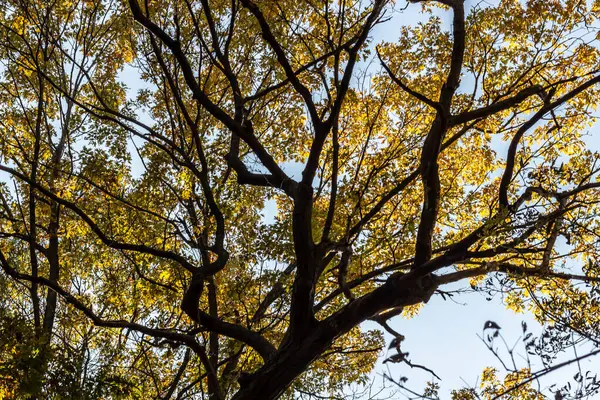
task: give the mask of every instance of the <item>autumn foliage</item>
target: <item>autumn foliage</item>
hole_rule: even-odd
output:
[[[530,311],[541,324],[568,335],[549,336],[554,347],[540,347],[539,356],[548,356],[583,340],[600,343],[600,215],[600,166],[595,111],[600,95],[599,31],[600,3],[582,0],[507,0],[480,3],[451,0],[392,1],[316,0],[3,0],[0,15],[0,399],[213,399],[340,398],[350,384],[366,384],[384,345],[384,330],[397,338],[397,354],[389,362],[409,362],[400,349],[401,336],[391,318],[401,316],[418,318],[418,310],[448,287],[504,293],[505,305],[517,312]],[[523,364],[503,375],[491,366],[482,372],[481,388],[455,388],[454,399],[543,398],[532,382],[537,373]],[[366,330],[362,322],[377,322],[382,330]],[[426,391],[428,399],[438,395],[433,382]],[[559,396],[590,395],[566,391]]]

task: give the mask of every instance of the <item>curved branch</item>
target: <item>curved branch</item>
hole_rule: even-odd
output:
[[[590,79],[556,100],[552,102],[547,103],[526,122],[519,128],[513,137],[509,145],[506,161],[506,166],[502,176],[498,196],[500,207],[509,207],[508,194],[508,188],[512,180],[515,166],[516,156],[518,146],[523,135],[545,116],[548,113],[572,99],[594,85],[600,82],[600,74],[594,78]]]
[[[296,73],[291,66],[280,43],[276,39],[271,29],[262,12],[256,4],[250,0],[241,0],[243,6],[249,10],[257,20],[261,29],[263,38],[269,45],[274,52],[280,65],[283,69],[287,78],[291,83],[295,90],[301,95],[308,110],[315,129],[323,123],[318,115],[317,109],[310,92],[306,86],[300,82]]]
[[[490,262],[478,267],[464,270],[444,275],[438,276],[439,285],[456,282],[467,278],[471,278],[488,274],[492,272],[496,272],[521,276],[535,277],[548,280],[553,279],[574,280],[588,282],[600,282],[600,277],[593,277],[589,276],[549,271],[543,268],[528,268],[519,266],[505,262]]]
[[[433,108],[437,111],[441,111],[441,107],[439,102],[434,101],[428,98],[422,94],[412,89],[405,84],[392,72],[390,68],[383,60],[378,47],[376,50],[377,56],[381,64],[385,70],[392,80],[394,82],[403,90],[412,96],[424,103]]]
[[[534,85],[522,90],[512,97],[491,104],[485,107],[469,111],[466,111],[457,115],[450,117],[449,122],[450,127],[455,126],[477,119],[487,117],[515,106],[521,103],[530,97],[539,94],[543,92],[543,88],[539,85]]]
[[[145,245],[122,242],[109,238],[92,219],[80,208],[75,204],[58,196],[46,188],[33,181],[27,176],[19,172],[12,168],[0,165],[0,170],[8,173],[23,181],[43,194],[53,200],[71,210],[81,218],[104,244],[113,249],[133,251],[157,256],[162,258],[171,260],[178,263],[187,270],[194,273],[198,268],[181,255],[169,251],[153,248]]]

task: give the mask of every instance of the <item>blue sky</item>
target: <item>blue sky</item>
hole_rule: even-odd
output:
[[[483,293],[468,293],[454,296],[453,300],[443,300],[441,296],[434,296],[415,318],[409,319],[398,317],[390,321],[391,327],[406,337],[402,349],[410,354],[409,358],[411,362],[426,366],[434,371],[442,380],[433,379],[441,385],[440,395],[442,399],[448,398],[451,390],[460,388],[466,385],[477,386],[482,370],[486,367],[496,367],[502,377],[502,365],[486,347],[477,335],[481,336],[484,323],[490,319],[502,327],[501,331],[505,339],[511,346],[521,339],[521,322],[526,321],[529,331],[538,337],[542,332],[542,328],[529,313],[517,314],[506,309],[499,296],[488,301]],[[417,369],[412,369],[406,364],[393,364],[389,369],[380,363],[386,358],[385,353],[380,359],[374,374],[380,382],[382,373],[391,373],[396,380],[403,376],[408,377],[407,387],[417,392],[423,389],[426,382],[433,378],[430,373]],[[554,384],[561,386],[567,383],[577,371],[576,364],[552,373],[541,379],[543,388]],[[592,357],[581,362],[582,371],[590,370],[600,372],[600,357]],[[527,363],[520,357],[526,354],[520,342],[515,351],[517,366],[525,367]],[[572,351],[562,355],[558,361],[564,361],[575,357]],[[533,359],[533,370],[542,369],[541,361]],[[498,346],[504,359],[509,360],[503,346],[499,341]],[[591,348],[587,346],[577,350],[580,356]],[[376,323],[364,324],[364,328],[377,328]],[[386,335],[387,343],[392,339],[391,335]]]

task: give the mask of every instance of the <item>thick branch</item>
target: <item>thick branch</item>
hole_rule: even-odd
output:
[[[594,277],[583,275],[572,274],[550,271],[543,268],[530,268],[518,266],[507,262],[487,262],[480,266],[475,268],[467,269],[444,275],[438,277],[438,281],[441,285],[459,281],[467,278],[471,278],[495,272],[503,273],[521,277],[534,277],[547,280],[555,279],[572,280],[588,282],[600,282],[600,277]]]
[[[417,268],[430,259],[432,252],[432,242],[433,234],[439,209],[440,185],[438,159],[443,138],[448,128],[448,120],[453,96],[459,84],[465,48],[465,27],[464,6],[462,0],[457,0],[452,3],[453,14],[453,47],[449,74],[442,88],[439,101],[440,108],[423,145],[421,156],[421,175],[424,191],[424,200],[417,235],[415,250],[415,261],[414,268]]]
[[[459,125],[477,119],[485,118],[513,107],[521,103],[532,96],[543,92],[543,88],[538,85],[534,85],[522,90],[512,97],[502,100],[481,108],[469,111],[466,111],[460,114],[450,117],[449,122],[450,127]]]

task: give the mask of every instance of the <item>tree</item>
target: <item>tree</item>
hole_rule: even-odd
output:
[[[4,176],[0,220],[2,367],[3,396],[46,398],[152,398],[271,399],[302,393],[341,393],[348,383],[365,381],[383,344],[382,332],[361,330],[360,323],[372,319],[401,341],[388,320],[401,314],[414,315],[434,295],[445,295],[444,286],[457,281],[477,289],[508,291],[507,305],[520,312],[527,306],[540,322],[562,326],[598,344],[598,188],[599,157],[584,136],[593,122],[600,78],[596,40],[600,4],[577,0],[466,4],[459,0],[413,1],[405,6],[420,11],[427,21],[402,27],[397,42],[380,43],[376,31],[392,27],[400,6],[390,2],[209,0],[137,1],[87,0],[65,1],[5,0],[2,10],[1,155]],[[136,94],[126,85],[137,78],[143,83]],[[276,208],[276,217],[267,222],[264,212]],[[530,378],[532,371],[521,371],[516,381]],[[440,15],[452,19],[448,32]],[[395,362],[406,359],[399,346]],[[497,379],[486,369],[489,383]]]

